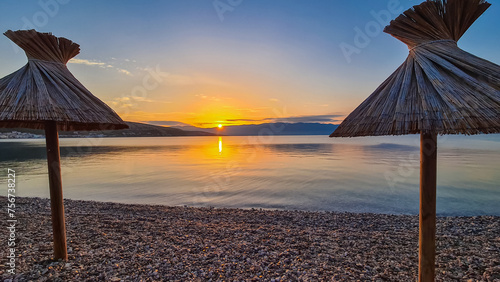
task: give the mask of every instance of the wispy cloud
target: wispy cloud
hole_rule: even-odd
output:
[[[106,67],[108,65],[102,62],[94,61],[84,59],[80,59],[74,58],[70,60],[69,63],[78,64],[93,66],[102,66]]]
[[[339,122],[338,118],[345,116],[343,115],[337,115],[331,114],[333,115],[312,115],[296,116],[276,118],[249,119],[228,119],[227,122],[253,122],[257,123],[272,122],[297,123],[330,123]]]
[[[195,94],[197,95],[193,95],[198,98],[214,101],[218,101],[216,102],[223,100],[219,97],[211,96],[209,96],[202,94]],[[227,106],[226,108],[228,108]]]
[[[115,69],[119,71],[118,72],[125,74],[129,76],[132,76],[132,73],[124,69],[118,68]]]
[[[109,103],[112,107],[129,108],[133,106],[133,104],[129,97],[117,97],[110,101],[106,101],[108,105]]]
[[[153,124],[151,125],[166,126],[171,126],[175,127],[175,126],[179,127],[180,126],[184,127],[187,126],[191,126],[191,125],[186,123],[175,121],[143,121],[144,123]]]
[[[108,101],[106,101],[107,103],[114,107],[123,108],[130,108],[136,106],[138,102],[152,103],[159,104],[168,104],[173,103],[169,101],[159,100],[150,99],[145,97],[137,96],[129,96],[127,97],[117,97],[112,100]]]
[[[69,63],[75,64],[79,64],[83,65],[92,66],[103,68],[113,69],[128,76],[132,76],[132,73],[125,69],[117,67],[107,63],[95,60],[80,59],[74,58],[69,61]]]
[[[130,96],[130,99],[134,101],[140,102],[157,103],[170,104],[173,102],[161,100],[150,99],[145,97],[139,96]]]
[[[300,122],[311,123],[326,123],[339,122],[338,118],[340,118],[344,116],[342,115],[335,115],[331,114],[333,115],[313,115],[297,116],[278,118],[274,118],[273,121],[276,122],[285,122],[296,123]]]
[[[228,119],[225,121],[232,122],[260,122],[268,120],[266,119]]]

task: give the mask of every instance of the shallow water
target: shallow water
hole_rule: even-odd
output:
[[[60,139],[61,149],[64,197],[74,199],[149,204],[307,210],[413,214],[418,214],[419,190],[419,135],[397,137],[377,137],[332,139],[324,136],[206,137],[127,138],[94,138]],[[441,215],[500,215],[500,135],[478,136],[442,136],[438,142],[438,187],[437,212]],[[6,168],[16,169],[18,185],[17,196],[49,197],[44,139],[32,140],[0,140],[0,167],[4,172],[0,184],[6,188]]]

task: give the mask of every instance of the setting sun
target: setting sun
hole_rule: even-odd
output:
[[[223,127],[222,124],[218,124],[218,128],[221,129]]]

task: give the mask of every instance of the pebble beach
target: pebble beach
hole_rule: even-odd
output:
[[[2,281],[325,281],[416,281],[418,269],[418,216],[270,210],[179,207],[156,206],[65,200],[69,261],[52,261],[52,230],[50,216],[50,203],[48,199],[17,197],[16,202],[16,275],[7,274],[6,268],[0,269]],[[437,233],[436,281],[500,281],[500,217],[480,216],[476,217],[438,217]],[[2,219],[0,237],[3,263],[7,255],[8,223]],[[6,209],[2,209],[1,217],[7,219]],[[0,196],[0,201],[7,206],[7,199]]]

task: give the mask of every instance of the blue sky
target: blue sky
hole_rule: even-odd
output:
[[[0,31],[34,28],[70,39],[81,45],[82,52],[68,66],[75,76],[92,92],[115,109],[127,121],[175,121],[201,126],[212,126],[217,123],[231,124],[254,123],[289,117],[311,121],[311,117],[332,116],[331,122],[338,122],[374,91],[377,86],[403,62],[408,53],[407,46],[381,31],[385,16],[396,17],[400,12],[422,1],[385,0],[381,1],[355,0],[348,1],[248,0],[192,0],[138,1],[52,0],[30,1],[2,0],[0,4]],[[500,1],[490,1],[493,5],[469,30],[458,44],[462,49],[499,64],[500,27]],[[0,41],[0,78],[14,71],[26,63],[25,55],[4,36]],[[339,46],[355,45],[356,27],[368,34],[369,41],[347,58]],[[383,15],[379,20],[374,14]]]

